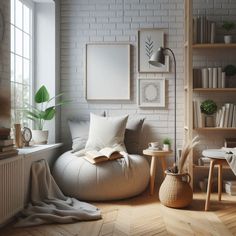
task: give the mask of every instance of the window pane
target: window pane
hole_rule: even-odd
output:
[[[24,58],[24,63],[23,72],[24,72],[23,79],[23,84],[28,85],[29,85],[30,79],[29,80],[30,71],[29,60],[25,59]]]
[[[15,106],[15,83],[12,82],[11,85],[11,107],[14,108]]]
[[[16,56],[15,59],[15,73],[16,79],[15,77],[15,82],[21,83],[23,82],[22,79],[23,81],[22,74],[22,58],[18,56]]]
[[[16,54],[21,55],[22,55],[22,31],[20,31],[20,30],[16,28],[15,33],[16,33],[15,38],[15,48],[16,46],[15,50]]]
[[[24,57],[28,58],[29,60],[29,53],[30,43],[30,39],[28,34],[24,33]]]
[[[15,12],[15,1],[13,0],[11,0],[11,23],[14,24]]]
[[[13,53],[11,53],[11,81],[14,81],[15,79],[15,59],[14,61],[15,58]]]
[[[30,33],[30,12],[28,7],[24,5],[23,10],[24,14],[24,18],[23,29],[25,32]]]
[[[26,108],[28,107],[30,95],[29,86],[24,86],[23,89],[23,107]]]
[[[15,15],[15,25],[21,29],[22,29],[22,9],[23,7],[22,3],[18,0],[16,0],[15,7],[16,10]]]
[[[14,46],[15,38],[15,27],[11,25],[11,52],[14,52],[15,50],[15,44]]]
[[[17,84],[17,83],[13,86],[15,86],[15,109],[17,109],[17,116],[21,115],[19,114],[22,113],[21,110],[23,107],[23,101],[22,97],[23,93],[23,86],[21,84]]]

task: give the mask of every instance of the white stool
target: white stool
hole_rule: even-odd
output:
[[[218,165],[218,200],[221,201],[222,187],[222,166],[226,164],[228,164],[225,158],[225,151],[224,151],[220,149],[207,149],[202,152],[202,155],[209,158],[210,160],[210,166],[208,180],[207,192],[207,196],[205,204],[205,211],[209,211],[210,197],[212,187],[212,183],[214,166],[217,165]]]

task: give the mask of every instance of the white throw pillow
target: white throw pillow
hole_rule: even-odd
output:
[[[126,151],[124,143],[124,137],[126,125],[128,117],[128,115],[124,116],[114,117],[103,117],[90,113],[90,122],[89,135],[88,140],[86,144],[86,149],[93,150],[99,150],[105,147],[114,147],[119,148],[120,151]]]

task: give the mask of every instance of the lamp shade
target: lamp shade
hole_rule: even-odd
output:
[[[163,67],[165,64],[165,60],[164,49],[165,48],[161,47],[153,54],[152,55],[149,60],[149,64],[150,64],[157,67]]]

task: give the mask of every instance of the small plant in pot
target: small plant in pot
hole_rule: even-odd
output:
[[[214,116],[213,116],[216,111],[217,111],[217,107],[216,103],[212,100],[204,100],[206,101],[202,102],[201,107],[200,105],[201,111],[202,113],[206,115],[205,118],[205,126],[208,127],[213,127],[215,126],[214,121]]]
[[[165,138],[163,141],[163,151],[169,151],[171,146],[171,140],[169,138]]]
[[[36,130],[32,130],[32,138],[35,144],[46,144],[48,139],[48,130],[43,130],[45,121],[48,121],[53,119],[55,115],[56,111],[56,107],[60,106],[68,102],[69,101],[65,101],[61,100],[57,103],[56,104],[51,106],[49,105],[51,101],[62,96],[64,94],[62,93],[57,95],[51,98],[50,97],[49,93],[46,87],[43,84],[36,93],[34,97],[35,106],[29,105],[30,106],[29,110],[24,111],[26,112],[27,118],[33,121],[35,125]]]
[[[224,40],[225,44],[233,43],[232,42],[232,35],[230,33],[234,28],[235,30],[235,23],[230,21],[225,21],[224,23],[223,21],[222,27],[227,33],[228,34],[224,35]]]

